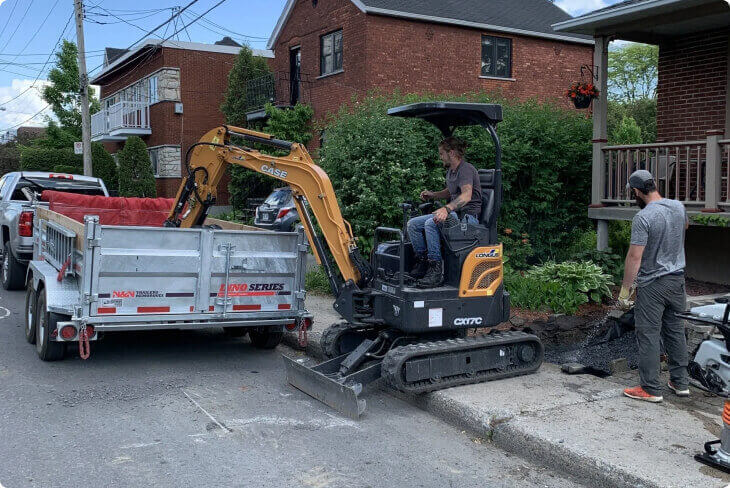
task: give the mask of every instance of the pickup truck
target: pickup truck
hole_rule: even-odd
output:
[[[72,174],[24,171],[7,173],[0,178],[0,228],[2,232],[2,272],[0,276],[3,288],[7,290],[24,289],[27,266],[33,255],[33,223],[34,209],[32,205],[45,205],[40,201],[40,194],[45,190],[51,190],[92,195],[110,196],[102,179]]]

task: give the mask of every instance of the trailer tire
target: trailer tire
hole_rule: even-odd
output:
[[[10,243],[6,242],[4,247],[2,263],[2,284],[4,289],[9,290],[17,290],[22,289],[25,282],[25,266],[14,257],[10,249]]]
[[[25,303],[25,337],[28,343],[32,344],[36,344],[36,306],[37,296],[36,291],[33,287],[32,280],[27,284]]]
[[[283,338],[284,332],[278,328],[267,328],[265,329],[253,329],[249,331],[249,335],[252,345],[259,349],[272,349],[279,345]]]
[[[247,327],[223,327],[224,332],[227,336],[237,338],[245,336],[248,332]]]
[[[56,324],[64,319],[64,316],[46,310],[46,292],[44,288],[39,291],[36,301],[36,312],[35,316],[36,326],[36,348],[39,358],[44,361],[55,361],[63,359],[65,354],[66,344],[62,342],[51,341],[51,334],[56,328]]]

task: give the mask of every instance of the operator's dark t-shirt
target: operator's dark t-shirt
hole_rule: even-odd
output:
[[[461,212],[472,215],[478,219],[480,215],[482,202],[481,187],[478,172],[476,168],[466,161],[462,161],[454,172],[450,168],[446,174],[446,183],[450,196],[450,202],[456,199],[461,193],[461,188],[465,185],[472,184],[472,192],[470,201],[461,209]]]

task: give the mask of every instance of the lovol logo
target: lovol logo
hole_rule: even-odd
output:
[[[483,321],[482,317],[472,317],[468,318],[457,318],[453,321],[455,326],[470,325],[481,325]]]
[[[262,171],[271,175],[278,178],[282,178],[282,179],[287,177],[287,171],[280,170],[269,166],[265,164],[261,166],[261,171]]]
[[[499,255],[499,249],[495,248],[485,252],[478,253],[474,256],[477,258],[489,258],[498,257]]]

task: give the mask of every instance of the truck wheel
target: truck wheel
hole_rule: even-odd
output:
[[[25,282],[25,266],[14,257],[10,249],[10,243],[6,242],[4,248],[2,266],[2,284],[4,289],[9,290],[15,290],[22,289]]]
[[[58,314],[46,311],[46,293],[45,289],[41,289],[36,300],[36,310],[35,314],[36,328],[36,347],[39,358],[44,361],[54,361],[62,359],[65,353],[65,342],[51,341],[51,335],[56,329],[56,324],[60,321],[62,321],[64,317]]]
[[[36,302],[37,296],[31,280],[27,285],[25,303],[25,336],[28,343],[32,344],[36,344],[36,323],[35,319],[36,315]]]
[[[247,328],[243,327],[224,327],[223,329],[225,334],[230,337],[236,337],[236,338],[245,336],[248,331]]]
[[[249,331],[249,337],[254,347],[261,349],[273,349],[283,340],[284,331],[278,328],[269,328],[267,329],[253,329]]]

